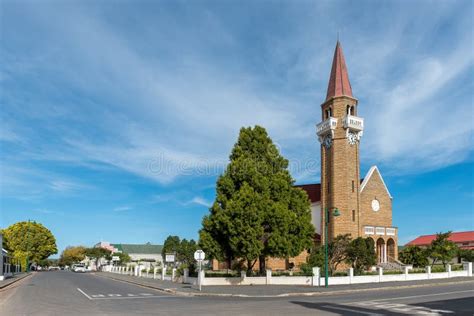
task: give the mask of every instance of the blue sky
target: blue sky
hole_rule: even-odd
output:
[[[324,100],[337,33],[343,46],[354,96],[359,99],[359,115],[365,118],[365,131],[361,146],[361,173],[365,174],[371,165],[378,165],[393,196],[394,226],[398,226],[401,244],[418,235],[448,230],[472,230],[474,221],[473,102],[473,1],[118,1],[1,1],[0,6],[1,22],[0,111],[0,228],[21,220],[37,220],[51,229],[57,238],[59,248],[79,244],[91,245],[101,240],[127,243],[162,242],[167,235],[176,234],[186,238],[196,238],[201,221],[214,197],[214,182],[226,163],[241,126],[263,125],[289,161],[297,183],[319,182],[319,144],[315,135],[315,125],[320,119],[320,105]]]

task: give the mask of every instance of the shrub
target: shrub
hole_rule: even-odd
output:
[[[405,273],[399,270],[390,270],[388,271],[383,271],[383,274],[386,275],[393,275],[401,274]]]
[[[409,270],[409,274],[424,273],[426,273],[426,270],[422,268],[417,268]]]

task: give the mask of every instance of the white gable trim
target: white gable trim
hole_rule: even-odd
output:
[[[390,198],[390,199],[394,199],[393,198],[390,193],[377,166],[373,165],[369,170],[361,185],[360,190],[360,192],[362,192],[372,176],[375,170],[376,171],[377,171],[383,184],[386,191]]]

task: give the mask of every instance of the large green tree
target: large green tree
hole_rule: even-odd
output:
[[[259,258],[261,272],[265,271],[265,258],[270,257],[286,258],[298,255],[302,250],[311,248],[314,229],[311,223],[310,203],[306,193],[302,190],[293,186],[294,182],[288,170],[288,160],[282,157],[263,127],[241,128],[238,140],[234,147],[230,156],[230,162],[225,171],[218,179],[216,187],[216,198],[210,210],[210,214],[204,217],[200,234],[200,246],[213,258],[230,261],[235,258],[244,259],[247,263],[247,268],[249,272]]]
[[[66,266],[66,265],[70,266],[74,263],[76,263],[81,261],[85,258],[86,252],[86,248],[83,246],[72,246],[65,248],[61,254],[60,258],[59,263],[62,266]]]
[[[370,238],[366,238],[358,237],[350,242],[348,246],[347,253],[347,260],[351,265],[353,267],[356,274],[359,274],[363,271],[376,264],[376,257],[374,241]]]
[[[440,260],[445,268],[447,263],[452,260],[458,251],[458,246],[453,242],[449,240],[451,233],[450,231],[445,233],[438,233],[435,239],[433,240],[428,248],[428,252],[429,256],[432,260],[432,265],[433,265]]]
[[[38,262],[49,257],[50,256],[57,253],[56,240],[51,231],[41,224],[36,222],[23,221],[14,224],[3,230],[2,232],[4,240],[4,247],[13,254],[14,258],[19,260],[24,268],[26,267],[27,258],[31,264],[31,262]]]
[[[405,247],[400,251],[399,256],[399,260],[405,264],[410,264],[417,268],[422,267],[426,267],[428,264],[428,253],[427,249],[423,249],[418,246],[414,245],[410,245]]]

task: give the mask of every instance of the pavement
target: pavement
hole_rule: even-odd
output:
[[[268,297],[291,296],[307,296],[328,295],[332,293],[342,294],[347,292],[358,291],[371,291],[375,289],[380,291],[394,289],[399,289],[415,287],[432,286],[448,284],[456,284],[464,282],[474,282],[473,277],[464,277],[444,279],[395,282],[371,283],[363,284],[341,285],[333,285],[327,288],[323,287],[284,285],[265,285],[221,286],[203,286],[201,291],[195,286],[150,278],[132,276],[106,272],[98,272],[96,275],[147,287],[159,290],[176,295],[191,296],[219,296],[252,297]]]
[[[27,273],[23,272],[24,273],[18,273],[14,274],[14,276],[8,278],[0,281],[0,289],[7,288],[5,287],[9,286],[14,283],[29,275],[31,273]]]
[[[472,315],[474,311],[474,281],[463,281],[414,287],[365,290],[354,289],[346,293],[333,292],[318,296],[260,297],[179,296],[155,289],[112,279],[97,274],[87,273],[80,274],[66,271],[52,271],[36,273],[15,283],[0,292],[0,315],[156,315],[273,315],[413,315],[417,314],[434,315]]]

